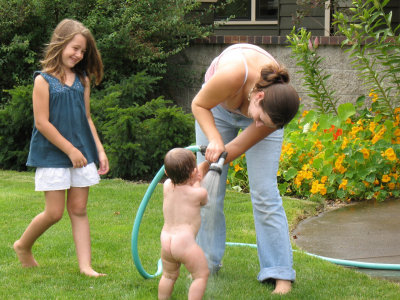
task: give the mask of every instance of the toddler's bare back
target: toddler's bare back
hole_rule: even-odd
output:
[[[192,233],[194,237],[196,236],[201,224],[200,207],[206,203],[207,195],[207,191],[203,188],[199,186],[185,185],[173,185],[171,181],[167,180],[164,184],[164,200],[163,204],[164,224],[163,230],[174,233],[183,229],[186,228]]]

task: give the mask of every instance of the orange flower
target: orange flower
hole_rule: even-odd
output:
[[[318,126],[318,124],[314,122],[312,127],[311,130],[313,132],[315,132],[317,130]]]
[[[390,181],[391,179],[391,177],[385,174],[385,175],[382,176],[382,180],[380,180],[384,183],[386,183]]]
[[[234,166],[235,172],[237,172],[244,169],[242,167],[241,168],[239,164],[237,164]]]
[[[347,179],[342,179],[342,181],[340,185],[339,184],[339,189],[341,189],[345,190],[347,185],[348,181]]]
[[[338,140],[336,139],[343,134],[343,130],[340,128],[338,128],[336,132],[336,133],[333,134],[334,140]]]
[[[390,161],[394,161],[398,159],[397,158],[396,154],[393,149],[394,148],[388,148],[384,153],[384,154]]]
[[[361,150],[361,151],[365,160],[366,160],[368,159],[370,155],[370,151],[368,149],[364,148],[362,149]]]

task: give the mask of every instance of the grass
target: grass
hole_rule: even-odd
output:
[[[108,276],[95,279],[79,274],[68,215],[46,232],[36,243],[33,250],[40,267],[27,269],[21,268],[12,247],[13,243],[22,233],[33,217],[43,210],[44,203],[43,194],[39,192],[34,192],[33,173],[5,171],[0,171],[0,299],[157,299],[158,279],[143,279],[134,266],[131,254],[131,234],[136,212],[146,190],[147,185],[118,180],[105,180],[91,189],[88,207],[89,218],[91,225],[93,268],[101,272],[106,272]],[[286,299],[399,299],[400,288],[397,284],[383,280],[371,278],[364,274],[314,258],[300,252],[294,252],[294,267],[297,273],[297,279],[290,294],[282,297]],[[223,267],[217,276],[210,278],[204,299],[280,299],[280,296],[272,295],[273,286],[269,284],[260,284],[256,279],[259,269],[256,249],[248,247],[236,247],[228,246],[223,261]],[[155,273],[160,250],[159,236],[163,221],[161,209],[162,201],[161,185],[155,191],[146,209],[140,229],[139,244],[139,254],[143,265],[147,272]],[[249,195],[228,191],[225,203],[227,222],[227,240],[233,242],[255,243],[255,235]],[[308,201],[285,198],[284,203],[291,229],[300,217],[315,213],[318,204]],[[182,267],[180,277],[176,283],[172,299],[186,299],[190,282],[187,271]]]

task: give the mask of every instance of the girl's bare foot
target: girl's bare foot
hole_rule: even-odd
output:
[[[275,290],[271,293],[276,294],[282,294],[280,295],[287,294],[289,291],[290,293],[292,283],[290,282],[292,281],[285,280],[281,280],[277,279],[276,281]]]
[[[81,270],[81,274],[83,274],[90,277],[98,277],[105,276],[108,274],[100,273],[99,273],[95,271],[91,268],[87,268],[89,269]]]
[[[17,240],[14,244],[13,246],[14,250],[16,253],[18,258],[22,265],[22,267],[34,267],[38,266],[38,264],[34,258],[32,253],[31,250],[32,249],[26,249],[21,247],[19,240]]]

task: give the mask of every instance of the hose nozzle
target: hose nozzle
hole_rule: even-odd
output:
[[[222,172],[222,168],[224,164],[226,158],[228,154],[227,152],[223,152],[220,156],[217,162],[212,163],[210,166],[209,170],[211,171],[215,171],[219,173],[220,175]]]
[[[202,155],[205,156],[205,151],[206,153],[207,146],[203,145],[200,145],[199,148]]]

